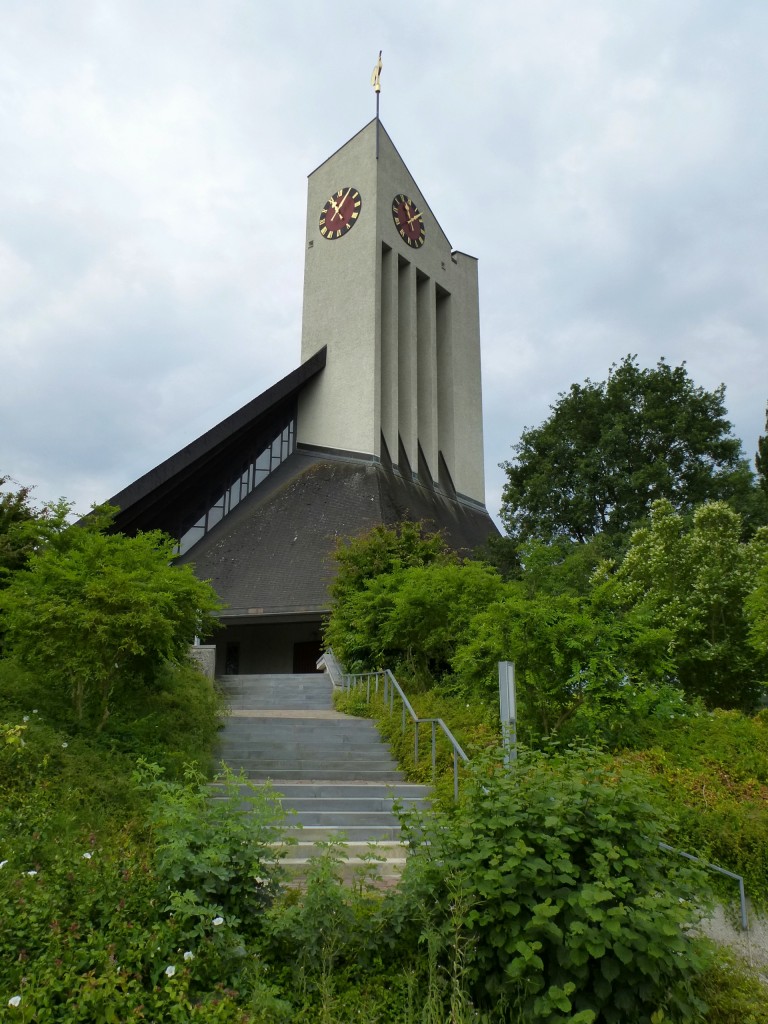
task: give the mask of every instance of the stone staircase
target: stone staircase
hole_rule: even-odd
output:
[[[220,736],[218,759],[255,782],[270,780],[285,810],[293,811],[287,832],[298,840],[282,863],[295,874],[301,875],[318,839],[342,838],[347,856],[345,876],[373,866],[371,843],[375,843],[376,875],[383,885],[397,878],[405,860],[405,850],[400,841],[400,825],[392,809],[393,799],[405,806],[428,806],[429,787],[407,783],[372,721],[337,713],[332,706],[332,685],[327,674],[233,675],[217,679],[228,701],[230,712]]]

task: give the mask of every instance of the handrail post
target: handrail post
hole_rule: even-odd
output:
[[[453,748],[454,781],[454,798],[455,802],[458,802],[458,755],[455,746]]]
[[[746,931],[748,928],[748,921],[746,905],[746,900],[743,876],[740,876],[738,881],[740,898],[741,920],[742,929]]]
[[[433,785],[436,778],[436,721],[433,719],[431,723],[431,736],[432,758],[432,769]]]
[[[417,718],[414,722],[414,767],[418,766],[419,746],[419,722]]]

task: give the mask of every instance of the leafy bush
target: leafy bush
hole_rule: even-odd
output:
[[[70,697],[77,722],[97,733],[105,727],[115,701],[139,684],[150,685],[165,662],[184,663],[193,636],[209,634],[214,626],[213,614],[221,605],[209,584],[195,578],[190,566],[173,566],[175,541],[157,530],[132,537],[98,532],[105,525],[100,518],[94,528],[88,525],[72,527],[29,559],[28,568],[14,573],[7,588],[0,590],[0,608],[6,649],[50,688],[64,690]]]
[[[707,888],[701,874],[686,863],[678,863],[659,851],[657,843],[663,823],[648,797],[647,784],[628,771],[618,775],[608,760],[588,751],[571,750],[557,754],[524,754],[508,772],[497,755],[477,759],[465,784],[459,808],[411,819],[412,848],[393,920],[404,942],[413,943],[423,926],[413,908],[423,907],[433,928],[443,935],[446,950],[456,942],[455,907],[463,907],[460,924],[466,960],[464,974],[480,1008],[506,1003],[528,1022],[583,1024],[653,1024],[657,1021],[691,1021],[702,1008],[693,983],[705,964],[699,946],[688,934],[699,913],[688,898]]]
[[[147,814],[154,840],[154,871],[157,881],[157,896],[184,926],[188,941],[205,933],[208,921],[221,918],[244,935],[255,935],[261,930],[263,911],[271,902],[280,884],[278,860],[282,853],[284,812],[268,785],[256,785],[226,769],[213,781],[218,790],[215,796],[203,775],[196,768],[188,768],[184,783],[163,781],[158,767],[141,760],[137,777],[139,784],[153,798]]]
[[[372,903],[359,888],[344,887],[343,876],[346,853],[340,840],[318,842],[316,855],[309,862],[302,898],[285,900],[274,905],[267,918],[270,958],[274,964],[288,966],[291,976],[291,984],[304,990],[330,983],[331,975],[353,964],[357,971],[372,960]]]

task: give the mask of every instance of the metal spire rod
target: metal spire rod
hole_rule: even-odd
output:
[[[380,49],[377,61],[371,76],[371,84],[374,89],[376,96],[376,158],[378,161],[379,155],[379,106],[381,86],[380,79],[382,68],[382,52]]]

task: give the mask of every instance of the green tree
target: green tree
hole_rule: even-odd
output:
[[[349,670],[361,670],[380,665],[383,653],[380,637],[380,623],[392,608],[396,592],[403,575],[408,568],[436,564],[445,565],[458,563],[458,556],[448,548],[441,534],[427,531],[421,524],[406,521],[393,528],[378,526],[358,537],[339,542],[336,550],[337,574],[331,588],[334,606],[324,634],[325,643],[331,647]]]
[[[668,650],[673,679],[691,696],[702,696],[710,706],[753,709],[766,679],[768,661],[749,643],[748,601],[768,560],[768,528],[760,528],[749,542],[743,542],[741,517],[723,501],[704,504],[694,512],[692,521],[675,510],[670,501],[662,500],[652,506],[649,525],[637,530],[632,536],[628,553],[612,577],[606,566],[600,570],[604,599],[614,601],[617,613],[671,633]]]
[[[100,732],[106,723],[112,702],[152,684],[164,662],[181,663],[194,636],[210,634],[214,625],[213,614],[221,605],[209,584],[197,579],[189,566],[176,567],[172,564],[175,540],[157,531],[130,537],[100,532],[110,518],[100,509],[92,521],[68,528],[55,542],[30,555],[26,570],[15,573],[8,587],[0,593],[0,605],[7,652],[53,689],[68,688],[77,721]]]
[[[768,494],[768,405],[766,408],[766,435],[760,436],[758,440],[758,446],[756,454],[755,461],[759,484],[764,491]]]
[[[756,486],[738,439],[732,436],[724,403],[724,385],[710,392],[693,384],[684,365],[673,367],[661,360],[654,369],[641,369],[634,356],[628,356],[610,370],[607,381],[573,384],[567,393],[561,393],[548,419],[539,427],[525,430],[514,448],[515,459],[503,464],[507,474],[500,514],[511,536],[518,540],[537,538],[548,541],[561,536],[581,543],[599,534],[623,536],[643,519],[654,500],[667,498],[677,510],[688,511],[704,501],[722,498],[760,523],[766,521],[766,502],[755,498]]]
[[[18,485],[9,476],[0,477],[0,587],[6,586],[14,572],[25,567],[30,556],[66,528],[71,505],[63,500],[37,508],[32,501],[32,488]],[[10,486],[17,486],[17,491]]]
[[[749,641],[754,650],[764,657],[768,659],[768,556],[767,554],[756,575],[756,585],[753,591],[747,596],[745,608],[749,627]],[[765,681],[768,686],[768,678]]]
[[[666,630],[620,616],[601,599],[564,594],[530,594],[523,583],[507,583],[500,598],[475,615],[460,638],[451,662],[455,684],[463,693],[481,693],[494,700],[497,684],[497,662],[511,659],[516,665],[519,728],[528,741],[560,731],[585,704],[595,712],[615,705],[629,685],[642,685],[659,680],[669,666],[666,650],[670,637]]]
[[[448,548],[441,533],[428,531],[422,524],[405,521],[394,527],[378,526],[360,536],[340,541],[335,553],[338,570],[330,592],[335,599],[342,599],[351,592],[363,590],[367,581],[383,574],[390,574],[411,566],[458,561],[458,556]]]

